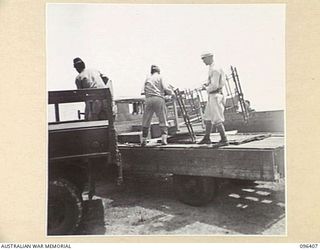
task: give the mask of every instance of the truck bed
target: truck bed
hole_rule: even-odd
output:
[[[119,144],[119,149],[121,153],[124,170],[147,173],[155,173],[203,176],[208,176],[222,178],[228,178],[252,180],[274,181],[284,177],[284,137],[280,135],[262,134],[237,134],[233,135],[229,135],[228,138],[231,144],[227,146],[217,148],[213,145],[202,145],[187,143],[171,143],[167,145],[161,145],[153,141],[146,147],[142,147],[138,144]],[[211,139],[214,143],[220,139],[218,135],[211,135]],[[250,141],[250,137],[255,139]],[[197,141],[201,139],[197,137]]]

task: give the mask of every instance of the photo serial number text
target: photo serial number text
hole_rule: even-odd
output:
[[[304,248],[308,249],[309,248],[313,249],[318,247],[318,244],[300,244],[300,248]]]

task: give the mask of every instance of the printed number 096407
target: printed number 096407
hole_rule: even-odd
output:
[[[313,249],[318,247],[318,244],[300,244],[300,248],[312,248]]]

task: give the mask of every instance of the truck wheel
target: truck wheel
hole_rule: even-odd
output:
[[[173,183],[175,192],[178,199],[184,203],[194,206],[199,206],[204,205],[208,203],[212,200],[215,195],[217,189],[216,180],[212,177],[194,176],[180,175],[173,175]]]
[[[61,178],[49,182],[48,205],[48,235],[63,235],[70,234],[74,233],[80,222],[82,217],[82,198],[80,193],[77,187],[70,182],[66,180]]]

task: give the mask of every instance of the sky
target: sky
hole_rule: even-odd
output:
[[[149,72],[152,64],[158,65],[166,83],[182,89],[191,89],[200,87],[205,81],[207,77],[208,69],[203,63],[200,57],[202,53],[208,51],[213,52],[216,66],[223,69],[225,73],[230,74],[230,65],[236,66],[238,71],[242,88],[246,99],[250,100],[252,108],[259,110],[276,110],[285,108],[285,4],[257,4],[253,5],[219,4],[192,4],[186,5],[175,4],[47,4],[47,90],[64,90],[75,89],[75,78],[77,74],[73,67],[73,58],[80,57],[85,61],[87,68],[96,68],[113,80],[115,99],[122,97],[139,97],[145,79]]]

